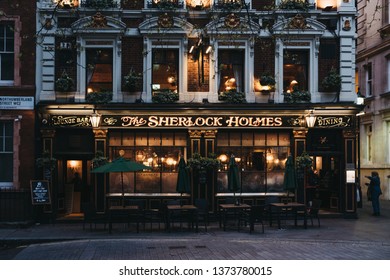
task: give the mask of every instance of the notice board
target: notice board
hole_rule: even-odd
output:
[[[38,205],[51,204],[51,198],[50,194],[49,181],[45,180],[31,180],[30,182],[31,194],[32,204],[34,205]]]

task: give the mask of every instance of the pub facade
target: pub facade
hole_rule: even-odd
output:
[[[148,208],[157,208],[167,200],[183,196],[176,189],[179,159],[183,157],[187,162],[195,156],[218,159],[219,165],[201,172],[191,167],[191,189],[184,197],[191,203],[197,198],[207,198],[213,212],[220,201],[233,196],[249,204],[261,203],[269,196],[284,197],[288,195],[305,204],[315,197],[320,198],[324,209],[352,217],[356,215],[356,194],[357,144],[356,115],[363,105],[356,104],[354,73],[355,39],[355,3],[351,0],[325,2],[297,1],[189,1],[64,1],[42,0],[37,2],[39,43],[37,47],[37,129],[42,133],[38,146],[58,161],[52,179],[52,209],[58,216],[83,211],[83,203],[93,203],[99,211],[105,211],[107,205],[122,197],[122,177],[126,198],[146,200]],[[121,156],[152,168],[141,172],[91,174],[92,166],[100,160],[113,160]],[[298,189],[289,195],[283,187],[286,159],[291,155],[294,159],[307,155],[314,163],[300,175]],[[240,188],[233,192],[227,188],[229,158],[234,157],[239,168]],[[76,172],[81,179],[76,184],[74,179]]]

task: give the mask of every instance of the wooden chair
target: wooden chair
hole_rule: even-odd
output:
[[[205,231],[207,232],[207,228],[209,221],[209,207],[208,202],[206,199],[198,198],[199,199],[195,199],[194,204],[197,208],[198,216],[198,221],[203,222],[205,227]]]
[[[240,231],[241,224],[244,223],[245,225],[249,224],[249,229],[251,234],[254,230],[254,227],[256,223],[261,224],[262,226],[262,233],[264,233],[264,214],[265,206],[263,205],[252,205],[249,211],[241,211],[239,217],[238,230]]]
[[[96,230],[96,224],[104,224],[104,229],[106,229],[106,225],[108,221],[108,219],[106,215],[105,214],[97,213],[95,208],[93,204],[91,203],[82,203],[82,208],[84,212],[83,226],[83,230],[85,230],[85,227],[88,222],[90,226],[90,230],[92,231],[92,225],[93,223]]]

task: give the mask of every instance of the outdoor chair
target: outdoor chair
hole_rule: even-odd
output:
[[[313,199],[312,201],[312,205],[307,209],[307,218],[310,218],[312,226],[314,225],[313,222],[313,217],[314,219],[316,218],[318,222],[318,227],[320,227],[320,219],[319,212],[321,205],[321,200],[317,199]]]
[[[96,225],[99,224],[104,224],[104,229],[106,229],[106,225],[108,221],[107,217],[105,214],[101,213],[97,213],[96,209],[92,203],[82,203],[82,208],[84,212],[83,225],[83,230],[85,230],[85,227],[88,222],[90,226],[90,230],[92,230],[92,224],[94,224],[94,228],[96,229]]]
[[[158,228],[160,231],[161,227],[161,223],[165,222],[164,221],[164,210],[162,206],[160,205],[157,206],[159,207],[149,209],[145,209],[144,214],[145,223],[150,224],[150,229],[153,229],[153,224],[156,223],[158,224]]]
[[[208,202],[206,199],[198,198],[199,199],[195,199],[194,204],[197,208],[198,218],[198,222],[203,222],[205,227],[205,231],[207,232],[207,228],[209,221],[209,207]]]
[[[238,229],[240,232],[241,225],[243,222],[245,226],[249,224],[249,232],[251,233],[254,231],[254,227],[256,223],[261,224],[262,228],[262,233],[264,233],[264,223],[263,219],[264,211],[264,205],[252,205],[249,211],[241,211],[239,217]]]

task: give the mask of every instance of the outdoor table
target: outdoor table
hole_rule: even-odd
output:
[[[195,223],[196,232],[198,232],[198,209],[196,206],[192,205],[167,205],[167,213],[166,220],[167,218],[166,228],[167,228],[169,232],[171,228],[171,224],[174,220],[174,215],[178,213],[180,221],[181,222],[183,217],[187,218],[189,223],[190,222],[193,227],[194,221]]]
[[[247,204],[221,204],[219,205],[220,219],[220,228],[222,223],[224,232],[226,230],[226,226],[229,214],[232,213],[237,220],[238,223],[239,213],[241,211],[247,210],[251,208],[251,206]]]
[[[137,231],[138,234],[139,230],[139,214],[140,216],[139,210],[139,206],[137,205],[132,205],[128,206],[111,206],[109,209],[109,233],[112,233],[112,223],[115,222],[123,222],[130,223],[130,222],[134,217],[136,219]]]
[[[303,214],[304,220],[304,227],[306,230],[307,226],[307,208],[305,204],[294,202],[289,202],[287,203],[272,203],[270,204],[269,215],[269,222],[271,227],[272,225],[272,218],[273,214],[277,214],[278,227],[280,230],[281,226],[281,221],[282,215],[283,213],[287,217],[289,213],[290,213],[294,214],[295,222],[295,226],[297,226],[297,213],[298,211],[302,211],[304,215]]]

